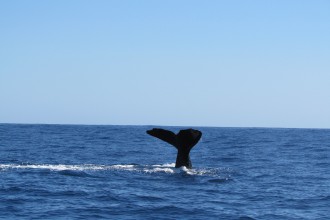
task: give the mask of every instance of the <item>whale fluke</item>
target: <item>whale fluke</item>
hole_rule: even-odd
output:
[[[171,131],[163,129],[157,128],[153,128],[155,129],[149,130],[147,132],[148,134],[155,137],[160,139],[172,145],[177,148],[178,152],[176,160],[176,164],[175,167],[178,168],[184,166],[188,168],[192,168],[192,164],[191,163],[189,154],[191,149],[197,144],[200,139],[203,133],[197,130],[191,129],[180,130],[177,135]]]

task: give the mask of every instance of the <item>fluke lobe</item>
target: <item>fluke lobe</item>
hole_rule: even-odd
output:
[[[151,130],[147,130],[147,133],[150,135],[160,139],[174,146],[178,151],[175,168],[176,167],[177,168],[184,166],[189,169],[192,168],[192,163],[191,163],[189,154],[191,149],[197,144],[200,139],[202,135],[202,132],[197,130],[192,129],[180,130],[177,135],[171,131],[163,129],[155,128]]]

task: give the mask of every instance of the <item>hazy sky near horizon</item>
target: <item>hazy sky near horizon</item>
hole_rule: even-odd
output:
[[[123,125],[153,125],[243,127],[295,127],[330,128],[330,0],[309,1],[305,0],[265,0],[201,1],[187,0],[147,1],[67,0],[47,1],[38,0],[30,1],[0,1],[0,123],[106,124]]]

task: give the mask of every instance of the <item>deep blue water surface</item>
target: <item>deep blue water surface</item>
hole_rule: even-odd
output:
[[[0,124],[0,219],[7,219],[282,219],[330,219],[330,130],[300,129],[230,128],[196,128],[203,132],[202,140],[192,149],[191,158],[193,166],[192,170],[174,168],[176,149],[165,143],[146,134],[146,130],[152,128],[148,126],[102,126],[38,125]],[[164,127],[177,132],[183,127]]]

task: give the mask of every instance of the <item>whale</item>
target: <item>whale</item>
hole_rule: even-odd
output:
[[[175,168],[185,167],[189,169],[193,168],[192,167],[192,164],[190,159],[190,155],[189,155],[191,150],[199,141],[202,135],[202,132],[198,130],[192,129],[188,129],[180,130],[176,135],[174,132],[167,130],[159,128],[154,128],[150,130],[147,130],[146,133],[150,135],[168,143],[176,148],[178,152],[177,154]]]

